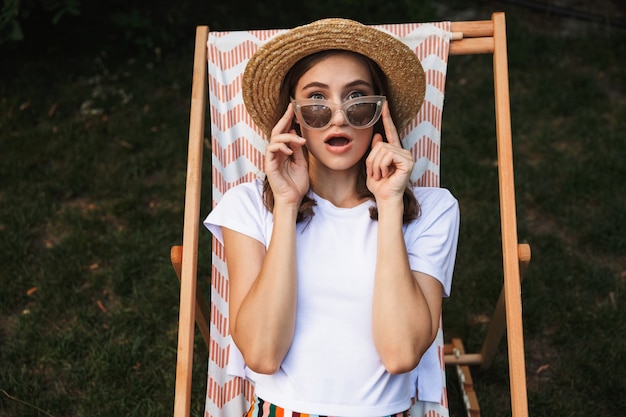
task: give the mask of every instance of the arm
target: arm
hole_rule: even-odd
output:
[[[432,343],[437,333],[442,303],[442,286],[437,280],[423,273],[411,271],[402,230],[402,202],[398,207],[379,205],[378,249],[375,276],[373,308],[373,328],[376,347],[387,370],[392,373],[407,372],[416,367],[424,353]]]
[[[224,229],[223,234],[230,281],[230,293],[229,308],[231,333],[234,341],[244,357],[246,365],[255,372],[270,374],[278,369],[291,344],[295,323],[295,314],[297,290],[295,260],[295,214],[286,213],[284,215],[276,213],[272,239],[267,250],[259,241],[229,229]]]
[[[308,170],[302,149],[305,140],[296,135],[290,128],[293,112],[290,106],[273,131],[266,151],[265,170],[274,194],[273,223],[272,237],[267,250],[263,244],[252,238],[228,229],[223,229],[223,236],[231,290],[229,304],[230,328],[233,339],[243,356],[247,367],[259,373],[272,374],[279,368],[291,344],[294,332],[297,291],[296,260],[296,219],[300,202],[308,189]]]
[[[411,271],[402,228],[403,205],[402,196],[410,178],[413,162],[410,152],[403,149],[385,102],[382,115],[388,143],[383,143],[381,135],[375,135],[372,144],[372,150],[367,160],[368,186],[376,198],[378,210],[378,235],[373,306],[373,332],[375,345],[387,370],[392,373],[408,372],[415,367],[436,336],[441,310],[443,288],[437,280],[423,273]]]

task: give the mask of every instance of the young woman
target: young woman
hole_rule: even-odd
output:
[[[380,31],[345,19],[326,19],[293,29],[265,44],[249,62],[244,75],[243,95],[249,113],[268,138],[264,170],[266,179],[240,185],[228,191],[204,223],[224,243],[230,282],[229,310],[233,352],[240,352],[257,396],[248,416],[299,415],[376,417],[406,415],[414,400],[440,401],[442,381],[436,352],[429,351],[438,330],[443,295],[448,296],[457,244],[459,214],[456,200],[445,189],[409,187],[414,162],[411,153],[403,148],[398,134],[415,116],[424,98],[424,74],[416,55],[400,41]]]

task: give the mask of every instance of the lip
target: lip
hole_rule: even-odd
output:
[[[345,134],[330,134],[324,141],[325,147],[329,152],[338,154],[346,152],[352,147],[353,140]],[[330,145],[330,141],[336,138],[345,139],[346,143],[342,145]]]

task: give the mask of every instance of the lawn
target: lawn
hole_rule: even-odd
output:
[[[18,46],[4,46],[0,76],[0,416],[171,416],[173,406],[179,286],[169,262],[169,247],[181,243],[194,24],[210,24],[215,30],[294,25],[305,19],[294,10],[258,17],[235,15],[226,4],[185,19],[175,35],[149,37],[132,44],[124,34],[79,35],[77,30],[43,32]],[[343,15],[378,22],[442,19],[488,19],[494,10],[507,12],[510,77],[519,237],[530,244],[534,254],[522,287],[529,409],[532,416],[616,416],[624,411],[626,328],[626,140],[626,30],[615,25],[579,19],[501,2],[434,2],[422,12],[410,8],[404,18],[387,6],[377,15],[370,8]],[[501,285],[501,270],[493,107],[488,101],[493,92],[490,56],[450,57],[444,118],[441,185],[451,189],[461,203],[462,227],[452,297],[444,303],[445,337],[462,336],[468,349],[478,350]],[[484,416],[509,415],[508,368],[504,341],[491,369],[472,369]],[[206,352],[198,334],[194,367],[193,416],[201,416],[204,404]],[[202,232],[199,274],[200,287],[208,295],[210,235]],[[459,415],[455,376],[449,377],[452,416]],[[209,211],[210,167],[206,157],[203,212]],[[602,2],[605,12],[618,3]],[[307,11],[312,20],[319,9]]]

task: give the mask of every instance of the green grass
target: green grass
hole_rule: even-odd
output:
[[[178,48],[141,52],[98,41],[93,48],[61,48],[52,41],[47,47],[10,52],[12,65],[0,66],[0,344],[0,416],[170,416],[173,406],[179,287],[168,260],[170,246],[181,242],[191,76],[193,28],[187,25]],[[495,9],[507,11],[511,96],[520,241],[530,242],[534,254],[523,285],[524,322],[529,406],[531,416],[619,416],[626,407],[622,394],[626,372],[621,356],[626,350],[626,289],[626,194],[625,190],[626,116],[626,31],[595,24],[564,19],[501,4],[452,5],[476,10],[472,18],[485,19]],[[442,185],[452,189],[462,205],[462,230],[452,297],[444,303],[445,336],[462,336],[468,350],[479,350],[501,283],[497,172],[492,105],[483,105],[493,93],[490,56],[450,57],[445,111],[442,156]],[[504,341],[490,370],[472,369],[484,416],[510,415],[506,346]],[[206,359],[201,339],[197,336],[194,372],[193,416],[203,415]],[[210,271],[208,232],[202,235],[199,278],[206,295]],[[239,27],[261,27],[251,16],[221,19]],[[449,376],[452,415],[459,415],[455,376]],[[209,157],[205,158],[204,213],[209,211]],[[441,18],[455,19],[456,7],[440,8]],[[194,22],[214,24],[221,16],[207,16]],[[412,20],[378,15],[378,21]]]

